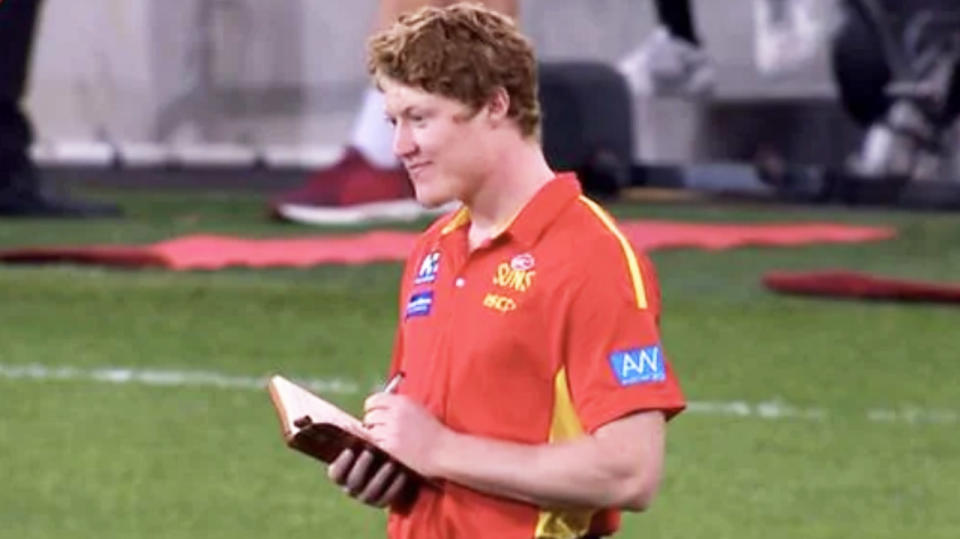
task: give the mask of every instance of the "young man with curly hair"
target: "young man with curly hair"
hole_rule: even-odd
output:
[[[374,441],[407,467],[376,461],[370,452],[346,450],[328,467],[328,476],[352,496],[373,506],[391,506],[387,534],[392,538],[583,538],[613,534],[619,526],[619,510],[645,510],[657,491],[663,467],[666,422],[686,406],[665,354],[659,336],[660,296],[651,263],[633,250],[610,216],[582,194],[576,176],[551,171],[539,143],[540,117],[534,51],[511,19],[481,6],[459,4],[444,8],[425,8],[404,17],[369,41],[369,72],[384,94],[387,113],[394,127],[393,150],[409,172],[418,201],[430,207],[458,200],[462,208],[437,220],[420,238],[408,260],[401,285],[398,328],[390,373],[405,375],[396,393],[377,393],[367,400],[364,421]],[[407,469],[425,478],[412,501],[399,498],[409,480]]]

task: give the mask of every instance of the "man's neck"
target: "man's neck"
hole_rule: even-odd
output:
[[[538,144],[532,142],[517,148],[514,152],[503,156],[502,163],[467,203],[471,218],[470,230],[468,235],[471,249],[476,248],[485,241],[499,234],[546,183],[550,181],[555,175],[548,165]]]

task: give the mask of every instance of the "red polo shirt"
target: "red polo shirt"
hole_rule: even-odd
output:
[[[440,219],[422,235],[407,262],[401,287],[400,319],[391,371],[403,370],[407,374],[399,390],[424,406],[447,426],[458,432],[528,444],[559,442],[590,433],[609,422],[641,410],[664,410],[670,418],[686,405],[662,348],[658,327],[660,296],[651,262],[635,252],[607,213],[582,194],[576,176],[564,173],[544,186],[501,233],[471,252],[468,247],[469,214],[464,208]],[[390,538],[574,538],[590,533],[613,533],[620,523],[616,511],[571,511],[547,510],[445,482],[438,488],[422,488],[411,509],[390,514],[388,529]]]

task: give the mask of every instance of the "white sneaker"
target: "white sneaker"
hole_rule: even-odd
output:
[[[824,13],[817,9],[819,4],[818,0],[754,0],[755,40],[755,63],[759,71],[766,75],[779,75],[797,71],[809,65],[815,58],[819,51],[827,41],[829,12]]]
[[[674,95],[683,96],[703,96],[712,92],[715,85],[715,70],[712,60],[702,49],[671,35],[665,27],[659,27],[638,47],[618,62],[618,69],[626,79],[634,95],[638,97]]]
[[[434,217],[456,210],[460,206],[459,202],[452,202],[433,208],[426,208],[413,199],[374,202],[346,207],[326,207],[292,203],[279,204],[275,210],[280,218],[287,221],[304,224],[323,226],[351,226],[411,222],[424,217]]]

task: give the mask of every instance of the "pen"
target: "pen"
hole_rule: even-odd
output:
[[[384,393],[395,393],[400,383],[405,376],[402,371],[398,371],[389,381],[384,387],[382,391]]]

